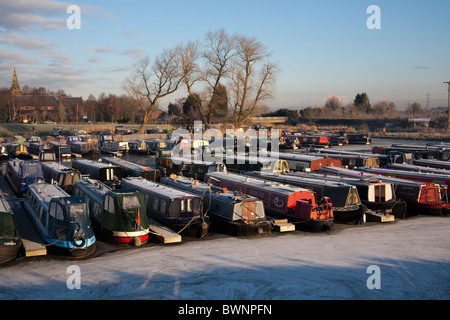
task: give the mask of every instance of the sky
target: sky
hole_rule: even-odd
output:
[[[443,83],[450,80],[450,0],[417,1],[395,0],[322,0],[312,1],[290,0],[237,0],[219,1],[215,0],[167,1],[140,0],[124,1],[78,1],[67,2],[47,0],[0,0],[0,87],[11,87],[13,69],[17,72],[20,86],[43,87],[52,90],[62,89],[67,93],[85,98],[92,94],[96,97],[101,93],[123,95],[122,82],[130,75],[133,63],[147,55],[152,59],[164,50],[189,41],[203,40],[207,32],[223,28],[230,34],[236,33],[258,39],[272,53],[271,60],[278,63],[280,68],[273,100],[269,102],[270,108],[300,108],[323,105],[331,95],[339,96],[345,104],[352,102],[357,93],[366,92],[373,104],[383,100],[393,101],[401,111],[408,103],[417,102],[424,106],[447,106],[447,86]],[[69,28],[67,22],[75,12],[68,9],[71,4],[79,7],[80,28]],[[168,103],[186,95],[182,89],[168,97],[161,104]],[[368,28],[367,20],[379,22],[380,29]],[[378,5],[380,16],[368,10],[371,5]]]

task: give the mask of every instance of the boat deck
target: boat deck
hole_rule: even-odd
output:
[[[22,242],[22,246],[24,250],[26,258],[27,257],[47,255],[47,250],[43,240],[34,226],[26,211],[23,206],[23,199],[17,198],[3,175],[0,178],[0,183],[2,186],[2,190],[5,197],[14,213],[16,222],[16,226],[20,237]]]

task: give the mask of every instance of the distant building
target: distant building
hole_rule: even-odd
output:
[[[74,122],[81,121],[84,110],[82,97],[72,97],[57,95],[23,95],[22,96],[15,68],[14,71],[11,89],[10,104],[10,117],[14,120],[18,120],[22,122],[34,122],[55,121]]]

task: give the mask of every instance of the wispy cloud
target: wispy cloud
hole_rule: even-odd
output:
[[[422,66],[418,65],[416,66],[412,66],[411,69],[419,69],[419,70],[421,69],[426,70],[431,69],[431,68],[427,66]]]
[[[110,47],[89,47],[88,49],[91,51],[99,53],[111,53],[115,51],[116,50]]]
[[[66,28],[66,20],[68,16],[67,9],[70,3],[48,0],[0,0],[0,26],[7,30],[13,30],[25,32],[33,30],[37,31],[54,30]],[[108,11],[103,8],[89,5],[80,5],[82,14],[95,15],[111,18],[114,17]]]
[[[140,49],[126,49],[121,52],[122,55],[129,55],[136,59],[140,59],[144,56],[144,52]]]
[[[29,50],[43,50],[50,49],[55,43],[50,42],[39,36],[27,38],[17,34],[7,32],[0,30],[0,44],[3,44],[12,47]]]

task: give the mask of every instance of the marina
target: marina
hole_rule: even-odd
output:
[[[362,180],[357,177],[344,177],[342,173],[340,178],[331,183],[334,177],[333,170],[346,171],[350,172],[354,175],[361,175],[361,171],[342,167],[328,166],[320,166],[313,172],[298,172],[287,170],[273,172],[273,168],[271,164],[266,170],[253,172],[254,175],[284,176],[288,177],[303,176],[303,180],[316,179],[307,188],[314,191],[314,185],[318,184],[320,177],[326,174],[327,184],[354,185],[358,193],[355,193],[354,199],[359,198],[359,206],[366,206],[367,210],[363,219],[359,217],[354,219],[354,227],[364,229],[355,230],[348,224],[339,222],[339,200],[328,199],[329,203],[326,202],[324,193],[315,191],[313,198],[307,197],[296,201],[296,203],[309,202],[321,212],[323,220],[318,224],[324,228],[325,233],[337,238],[344,233],[364,233],[370,235],[375,225],[379,225],[387,230],[389,225],[398,225],[404,223],[418,223],[432,211],[430,218],[444,217],[447,211],[445,202],[442,198],[441,186],[428,183],[421,184],[416,182],[385,176],[382,180],[378,175],[377,180],[364,171]],[[177,250],[178,245],[192,246],[201,241],[198,245],[205,243],[201,246],[215,246],[217,242],[232,242],[230,236],[240,240],[256,238],[267,239],[266,241],[273,241],[274,245],[289,235],[296,237],[301,236],[306,243],[310,235],[323,233],[317,233],[319,228],[303,228],[305,224],[298,228],[299,221],[290,217],[276,215],[273,210],[264,208],[264,196],[258,200],[259,206],[250,205],[247,212],[248,222],[241,220],[243,212],[239,214],[239,210],[226,210],[226,204],[214,205],[223,213],[215,212],[210,208],[215,203],[210,201],[218,195],[231,203],[245,199],[254,199],[255,195],[247,195],[241,191],[236,194],[236,189],[229,185],[225,190],[223,186],[216,187],[201,180],[197,181],[194,176],[177,178],[161,175],[162,185],[178,185],[179,189],[186,193],[188,189],[194,194],[196,193],[203,196],[201,203],[204,208],[199,216],[206,223],[208,227],[189,233],[179,232],[182,228],[174,226],[156,216],[147,215],[148,229],[148,240],[140,239],[138,245],[144,254],[148,254],[146,248],[160,248],[157,250]],[[33,258],[45,257],[45,261],[57,263],[54,259],[61,253],[58,249],[55,254],[54,246],[49,246],[45,236],[41,234],[27,211],[30,207],[24,198],[15,194],[10,184],[6,191],[6,198],[11,205],[18,225],[17,230],[21,240],[21,248],[17,257],[11,262],[3,264],[6,268],[10,265],[20,265]],[[106,194],[109,190],[119,193],[121,188],[138,190],[143,185],[152,182],[139,175],[139,168],[157,168],[158,158],[153,155],[146,155],[134,153],[122,158],[111,158],[115,164],[106,163],[108,157],[104,157],[102,166],[111,167],[122,163],[124,167],[135,168],[137,177],[125,178],[126,174],[122,170],[119,175],[114,173],[116,183],[113,188],[119,188],[115,191],[105,184],[103,190]],[[81,256],[82,260],[90,261],[93,257],[99,259],[107,252],[114,252],[117,256],[130,254],[126,247],[117,246],[121,243],[108,240],[99,230],[96,222],[92,219],[93,231],[99,232],[96,237],[95,248],[91,254]],[[93,167],[97,166],[98,161],[76,159],[72,158],[59,163],[53,162],[42,162],[42,166],[48,166],[62,169],[67,168],[70,173],[74,163],[97,163]],[[256,213],[262,204],[264,211],[264,227],[259,229],[251,227],[252,221],[252,213]],[[233,173],[227,173],[226,165],[220,169],[214,165],[214,170],[198,171],[203,173],[202,178],[214,177],[214,174],[235,174],[242,176],[243,170],[241,174]],[[417,194],[408,198],[408,191],[402,191],[402,188],[410,190],[413,185],[419,192],[426,193],[428,197],[422,197]],[[229,228],[224,222],[227,218],[229,222],[236,218],[235,223],[244,227]],[[427,188],[435,189],[436,202],[425,204],[432,193]],[[374,188],[375,184],[379,186],[377,191],[364,191],[360,188]],[[135,248],[136,237],[133,238],[127,248]],[[85,179],[96,181],[85,170]],[[145,196],[147,202],[153,206],[156,201],[148,200],[150,193]],[[206,168],[212,165],[200,162],[198,166]],[[225,216],[220,222],[217,217],[220,213]],[[158,212],[163,207],[158,199]],[[254,187],[258,185],[250,180],[249,185]],[[229,216],[230,212],[238,213],[238,216]],[[402,215],[404,208],[407,207],[407,213]],[[190,170],[192,174],[196,167],[192,166]],[[324,215],[327,209],[331,209],[328,215]],[[381,190],[388,192],[382,197]],[[404,202],[405,206],[398,204],[400,200]],[[7,161],[3,165],[6,171]],[[185,208],[187,211],[188,205],[185,201]],[[389,195],[390,188],[395,188]],[[369,201],[375,199],[386,201]],[[82,184],[81,180],[74,184]],[[419,216],[419,221],[413,218]],[[266,186],[266,191],[271,189]],[[287,179],[284,183],[290,183]],[[357,179],[359,183],[352,181]],[[397,204],[397,210],[393,205]],[[326,218],[332,216],[331,220]],[[349,146],[339,146],[344,148]],[[191,204],[191,209],[195,206]],[[381,188],[382,183],[385,187]]]

